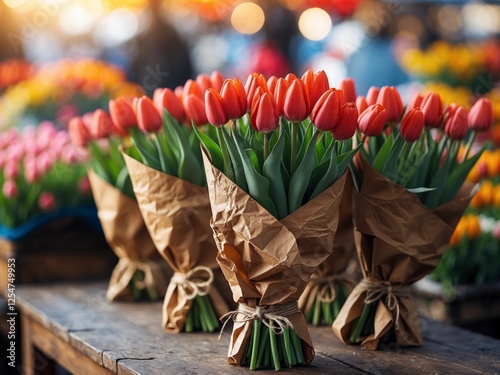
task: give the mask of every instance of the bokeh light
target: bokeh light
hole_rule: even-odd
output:
[[[235,30],[243,34],[254,34],[258,32],[263,26],[265,21],[265,16],[264,12],[260,6],[254,3],[250,2],[244,2],[235,7],[231,15],[231,23]]]
[[[332,21],[330,15],[324,10],[320,8],[311,8],[304,11],[301,15],[299,19],[298,26],[300,31],[304,37],[310,40],[317,41],[324,39],[329,33],[332,27]]]

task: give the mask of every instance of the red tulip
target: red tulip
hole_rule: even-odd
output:
[[[370,136],[377,136],[382,133],[384,126],[387,121],[387,112],[380,104],[376,104],[368,107],[358,118],[359,128],[365,135]]]
[[[285,79],[290,85],[294,80],[298,79],[296,75],[292,73],[288,73],[285,77]]]
[[[368,91],[366,97],[366,99],[368,106],[376,104],[377,100],[380,90],[378,87],[372,86],[371,86]]]
[[[422,108],[421,106],[423,98],[423,96],[422,95],[417,93],[412,99],[407,107],[406,111],[408,112],[409,111],[412,109],[417,108]]]
[[[278,77],[274,76],[270,76],[267,80],[267,84],[268,90],[270,93],[274,93],[278,79]]]
[[[387,113],[387,122],[396,122],[400,120],[403,113],[404,109],[400,95],[396,88],[391,86],[385,86],[381,88],[381,89],[377,98],[377,102],[375,103],[382,105],[386,109]]]
[[[190,95],[195,95],[201,99],[203,100],[203,92],[197,82],[192,80],[193,79],[188,79],[184,85],[182,89],[182,97],[184,98]]]
[[[229,119],[235,119],[240,118],[245,115],[248,109],[247,96],[244,88],[240,80],[236,79],[233,80],[229,79],[224,82],[221,90],[222,104],[224,111],[226,115]]]
[[[333,88],[325,92],[319,99],[311,112],[311,120],[316,128],[321,131],[329,131],[336,127],[339,123],[341,111],[341,96],[339,91]]]
[[[177,119],[181,124],[184,119],[184,111],[181,100],[179,98],[170,88],[159,88],[154,91],[153,100],[155,107],[162,117],[162,115],[165,108],[168,111],[170,115]]]
[[[38,200],[38,204],[41,210],[46,212],[51,211],[56,207],[56,201],[54,195],[51,193],[46,191],[41,193]]]
[[[206,116],[209,122],[213,125],[218,127],[226,124],[229,119],[224,111],[223,105],[223,101],[222,97],[218,92],[213,89],[208,89],[205,93],[205,102]]]
[[[309,97],[311,109],[315,105],[321,96],[330,88],[328,78],[326,74],[323,70],[320,71],[315,74],[309,69],[301,78],[304,83],[306,89]]]
[[[356,92],[355,83],[353,79],[349,77],[350,78],[343,79],[340,83],[340,90],[341,88],[343,94],[342,99],[342,104],[344,104],[348,102],[356,102]]]
[[[114,133],[115,128],[112,121],[110,117],[106,112],[101,109],[97,109],[93,114],[91,123],[89,129],[91,135],[93,139],[100,139],[109,137],[110,135]],[[85,121],[85,118],[82,119]]]
[[[254,129],[262,132],[267,133],[274,130],[278,127],[279,121],[279,116],[275,101],[273,96],[268,92],[264,92],[263,89],[261,94],[256,94],[254,97],[254,102],[252,103],[250,115],[251,120],[251,124]]]
[[[402,120],[400,129],[402,137],[408,142],[413,142],[419,139],[422,133],[424,126],[424,116],[422,112],[419,108],[413,108],[405,114]]]
[[[490,129],[493,123],[493,110],[491,102],[486,98],[481,98],[475,102],[470,111],[468,115],[468,125],[469,129],[477,132],[481,132],[486,131]]]
[[[139,128],[144,132],[152,132],[156,131],[160,129],[162,125],[162,119],[159,113],[155,107],[152,101],[147,96],[143,96],[140,98],[135,98],[133,105],[137,119],[137,123]]]
[[[80,147],[86,147],[91,138],[89,130],[83,121],[82,117],[74,117],[69,121],[68,128],[70,138],[73,144]]]
[[[453,104],[447,108],[445,115],[444,129],[445,133],[450,139],[457,140],[462,140],[466,137],[468,128],[468,117],[467,112],[463,107],[459,107]]]
[[[186,118],[191,125],[191,119],[198,126],[206,124],[208,121],[205,109],[204,100],[194,94],[191,94],[183,98],[183,105],[186,116]]]
[[[277,81],[273,94],[276,101],[278,111],[281,116],[285,115],[284,114],[283,110],[287,89],[288,91],[289,83],[283,78],[279,78]]]
[[[335,139],[340,141],[345,140],[352,138],[355,133],[357,127],[358,117],[358,111],[354,102],[348,102],[343,105],[341,111],[340,120],[336,126],[332,130],[332,135]]]
[[[123,132],[127,133],[128,129],[136,126],[137,122],[134,112],[131,105],[129,101],[122,97],[115,100],[109,100],[109,108],[110,116],[112,120],[115,127]]]
[[[362,113],[368,106],[366,99],[362,96],[358,96],[356,100],[356,105],[358,112],[358,113]]]
[[[421,109],[424,115],[425,121],[425,126],[437,128],[440,127],[442,120],[443,116],[443,112],[441,100],[439,95],[433,92],[430,92],[424,96],[421,103]]]
[[[210,79],[212,86],[210,87],[214,88],[217,92],[220,92],[221,89],[224,81],[224,77],[221,72],[215,71],[211,73]]]
[[[212,88],[212,84],[211,80],[209,76],[203,73],[199,74],[198,74],[196,78],[196,83],[198,86],[202,94],[202,95],[210,88]]]
[[[309,99],[305,87],[304,83],[299,79],[295,79],[290,85],[286,92],[284,100],[283,109],[283,116],[289,121],[296,122],[300,122],[304,120],[309,116],[310,112],[310,108]]]
[[[253,98],[255,94],[255,89],[256,91],[257,87],[261,87],[264,91],[268,91],[267,87],[267,83],[265,77],[261,74],[255,73],[251,73],[248,77],[244,87],[247,95],[247,103],[253,103]]]

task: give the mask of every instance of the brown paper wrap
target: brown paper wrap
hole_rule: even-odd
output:
[[[447,247],[455,227],[471,199],[471,187],[464,188],[453,201],[431,210],[424,206],[415,194],[387,179],[363,161],[364,182],[359,193],[355,195],[354,217],[356,229],[355,240],[360,266],[364,277],[388,282],[397,287],[409,286],[433,271]],[[394,325],[397,343],[402,346],[419,346],[422,342],[416,305],[409,294],[398,297],[398,309],[389,310],[384,297],[379,300],[375,316],[375,333],[365,339],[361,344],[365,349],[376,350],[380,340]],[[348,339],[354,323],[361,313],[367,292],[361,283],[351,292],[332,327],[338,338],[346,344],[351,344]]]
[[[207,267],[213,271],[214,281],[209,290],[208,294],[218,318],[229,311],[230,291],[216,260],[217,250],[209,223],[211,215],[210,206],[207,189],[189,182],[153,169],[123,153],[130,174],[134,190],[142,215],[157,249],[176,273],[186,275],[196,267]],[[171,282],[166,291],[163,309],[163,327],[167,332],[178,333],[183,329],[187,314],[191,306],[192,302],[186,290]]]
[[[111,276],[106,296],[108,300],[133,300],[130,285],[131,278],[138,269],[144,272],[145,278],[141,285],[135,285],[140,288],[154,288],[159,295],[163,295],[167,287],[167,281],[172,273],[165,262],[158,253],[153,243],[142,218],[137,202],[125,195],[115,187],[111,185],[98,176],[93,170],[89,169],[88,174],[95,203],[98,210],[98,214],[107,242],[120,259]]]
[[[345,180],[344,176],[314,199],[285,218],[279,221],[251,197],[211,164],[207,157],[203,154],[212,211],[212,226],[219,251],[217,259],[232,290],[234,301],[255,307],[257,303],[261,307],[275,305],[298,300],[309,280],[311,274],[326,258],[332,250],[339,217],[338,210],[343,191]],[[243,323],[236,317],[229,345],[228,360],[229,364],[240,364],[251,331],[252,321]],[[314,356],[313,344],[303,315],[300,311],[288,317],[297,333],[301,337],[306,362],[310,363]]]
[[[352,215],[353,197],[353,183],[350,171],[348,169],[341,202],[339,209],[339,221],[332,253],[325,261],[320,264],[316,271],[312,274],[311,278],[299,300],[299,307],[304,314],[311,309],[316,297],[321,289],[330,285],[333,287],[336,285],[341,284],[345,286],[349,292],[353,289],[359,279],[358,275],[354,272],[357,267],[351,267],[355,261],[356,253],[354,239],[354,228]]]

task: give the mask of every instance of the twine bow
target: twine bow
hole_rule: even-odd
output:
[[[335,301],[336,295],[335,284],[341,283],[345,285],[353,286],[357,283],[353,276],[346,273],[339,274],[327,276],[319,276],[312,273],[310,281],[313,285],[318,285],[317,299],[322,302],[329,303]]]
[[[184,292],[186,299],[190,300],[194,299],[197,295],[202,296],[206,295],[210,292],[210,287],[214,279],[213,271],[209,267],[203,266],[198,266],[185,273],[175,272],[170,281],[170,283],[175,285]],[[206,276],[202,274],[206,272]]]
[[[219,319],[224,322],[219,335],[219,340],[222,336],[224,328],[228,321],[232,319],[235,323],[243,323],[258,319],[276,334],[282,334],[285,328],[294,329],[293,325],[287,317],[300,311],[296,299],[282,304],[266,306],[261,306],[251,307],[244,303],[238,304],[238,309],[227,313]],[[237,318],[238,315],[242,316],[241,318]]]
[[[399,307],[399,298],[409,296],[409,285],[393,285],[388,281],[380,280],[373,278],[365,278],[361,281],[360,286],[362,289],[367,291],[364,303],[369,304],[381,299],[386,295],[385,304],[388,309],[395,314],[395,328],[398,329],[399,325],[399,318],[400,314]]]

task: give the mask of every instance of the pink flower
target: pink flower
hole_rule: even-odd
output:
[[[39,181],[39,180],[41,176],[37,167],[36,159],[35,158],[31,158],[29,159],[25,159],[24,168],[24,173],[26,181],[31,184],[36,182]]]
[[[71,165],[75,164],[79,162],[79,158],[75,148],[70,145],[68,145],[62,149],[61,158],[64,163]]]
[[[78,186],[78,188],[81,194],[86,194],[90,192],[90,183],[88,177],[89,176],[85,176],[79,181]]]
[[[5,197],[8,198],[14,198],[18,193],[18,189],[16,183],[12,180],[6,180],[3,185],[3,186],[2,190]]]
[[[51,151],[46,151],[39,154],[36,159],[37,168],[40,175],[43,175],[50,171],[53,167],[55,163],[55,158]]]
[[[42,192],[39,197],[38,202],[39,207],[44,211],[46,212],[51,211],[55,208],[56,204],[55,198],[52,193],[48,192]]]
[[[4,168],[4,176],[8,179],[14,179],[17,177],[19,170],[18,161],[7,160],[6,164]]]

